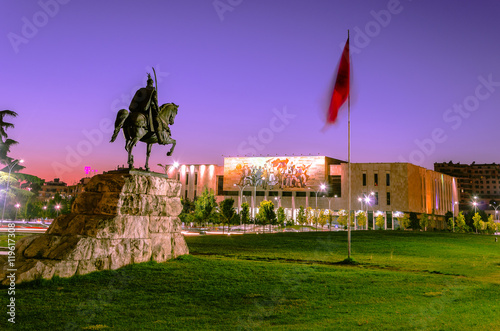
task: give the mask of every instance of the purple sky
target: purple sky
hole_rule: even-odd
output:
[[[347,108],[342,109],[336,125],[323,132],[325,110],[328,106],[334,72],[350,28],[353,70],[351,108],[352,162],[409,162],[432,169],[434,162],[490,163],[499,162],[497,138],[500,98],[500,1],[377,1],[291,0],[93,1],[43,0],[38,1],[3,1],[0,6],[1,91],[0,108],[14,110],[19,114],[8,134],[20,143],[11,150],[11,156],[26,159],[24,171],[49,180],[58,177],[71,184],[84,177],[86,165],[100,173],[126,163],[123,134],[111,145],[109,123],[114,121],[118,109],[127,108],[136,89],[145,85],[147,73],[153,65],[157,69],[159,103],[174,102],[181,106],[171,135],[178,141],[173,157],[165,157],[168,147],[154,145],[150,163],[154,171],[163,171],[156,163],[223,163],[222,155],[322,155],[347,160]],[[145,165],[145,144],[139,143],[134,150],[136,168]]]

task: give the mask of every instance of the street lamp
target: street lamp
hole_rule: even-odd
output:
[[[500,206],[495,206],[491,204],[489,206],[493,207],[495,210],[495,217],[498,221],[497,213],[498,215],[498,211],[497,208],[500,208]]]
[[[279,201],[278,202],[278,208],[282,207],[281,206],[281,197],[277,196],[279,197],[275,197],[275,200]]]
[[[18,203],[15,205],[16,209],[16,213],[14,221],[15,220],[17,219],[17,214],[20,207],[20,204]]]
[[[325,184],[321,184],[316,192],[316,198],[315,196],[316,204],[315,212],[316,224],[316,232],[317,230],[317,222],[319,215],[317,207],[317,200],[319,192],[320,191],[324,191],[326,187],[326,185]]]
[[[56,206],[55,204],[56,213],[56,217],[58,217],[59,210],[61,207],[58,203]]]
[[[243,191],[246,186],[248,186],[248,184],[246,184],[242,186],[238,184],[234,184],[232,185],[239,188],[239,212],[241,212],[241,208],[242,202]]]
[[[452,203],[452,228],[453,228],[452,232],[454,232],[454,213],[455,215],[454,209],[455,205],[459,204],[458,203],[457,201],[453,202]]]
[[[317,208],[317,199],[319,192],[320,191],[324,191],[326,187],[326,185],[325,184],[321,184],[316,192],[316,210]]]
[[[6,191],[5,195],[3,208],[2,215],[2,221],[3,223],[7,196],[9,191],[10,185],[9,187],[10,181],[10,176],[11,172],[15,165],[19,164],[17,163],[22,163],[25,161],[22,159],[14,160],[8,167],[9,170],[8,175]]]
[[[477,205],[478,205],[477,201],[478,197],[476,196],[474,196],[473,199],[473,203],[472,203],[474,207],[474,211],[475,211],[474,213],[478,212],[477,211]]]
[[[46,213],[47,206],[43,206],[42,209],[44,210],[43,215],[44,217],[42,219],[42,223],[45,224],[45,219],[47,218]]]
[[[368,205],[371,204],[371,196],[374,196],[375,194],[376,193],[372,192],[368,195],[364,195],[365,206],[366,214],[366,229],[368,229]],[[372,223],[373,229],[375,229],[375,223],[374,225],[375,220],[374,217]]]

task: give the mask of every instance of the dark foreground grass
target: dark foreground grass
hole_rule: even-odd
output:
[[[346,234],[296,233],[279,235],[209,236],[186,238],[193,254],[163,264],[147,263],[71,278],[27,283],[16,287],[16,330],[95,330],[99,329],[132,330],[350,330],[498,330],[500,323],[500,246],[491,245],[492,237],[410,233],[365,232],[353,234],[354,259],[361,264],[348,266],[335,264],[345,258],[343,238]],[[0,329],[11,329],[4,312],[0,322]],[[456,268],[457,276],[449,271],[454,262],[442,263],[449,259],[455,260],[461,266]],[[7,291],[2,289],[2,307],[6,311]],[[478,251],[485,256],[484,265],[479,263]],[[404,258],[395,253],[406,246]],[[444,254],[448,256],[440,259],[432,255]]]

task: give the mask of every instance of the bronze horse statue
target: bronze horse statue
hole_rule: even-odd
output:
[[[158,143],[158,138],[155,132],[150,130],[146,116],[140,112],[130,112],[124,108],[118,111],[115,123],[115,129],[110,142],[114,142],[121,128],[122,129],[126,140],[125,149],[128,153],[128,164],[130,169],[132,169],[134,160],[132,153],[132,150],[139,140],[147,144],[147,151],[145,167],[146,171],[149,171],[149,167],[148,163],[151,152],[151,148],[153,144]],[[176,140],[172,139],[169,127],[169,125],[173,125],[175,117],[178,111],[178,105],[171,103],[166,103],[159,107],[158,117],[160,130],[166,136],[165,143],[173,145],[167,155],[168,156],[172,155],[176,144]]]

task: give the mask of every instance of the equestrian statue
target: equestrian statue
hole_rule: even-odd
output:
[[[132,100],[128,110],[122,109],[118,111],[115,123],[115,129],[110,142],[114,142],[121,128],[122,129],[126,140],[125,149],[128,153],[128,161],[129,169],[133,168],[134,159],[132,154],[132,150],[139,140],[147,144],[147,151],[145,167],[146,171],[150,171],[148,164],[152,145],[156,143],[163,145],[171,144],[172,146],[167,156],[172,155],[176,144],[176,140],[172,139],[169,125],[174,125],[174,120],[178,110],[178,105],[172,103],[168,103],[158,106],[157,93],[156,89],[153,85],[153,80],[148,73],[147,86],[138,90],[135,94]]]

